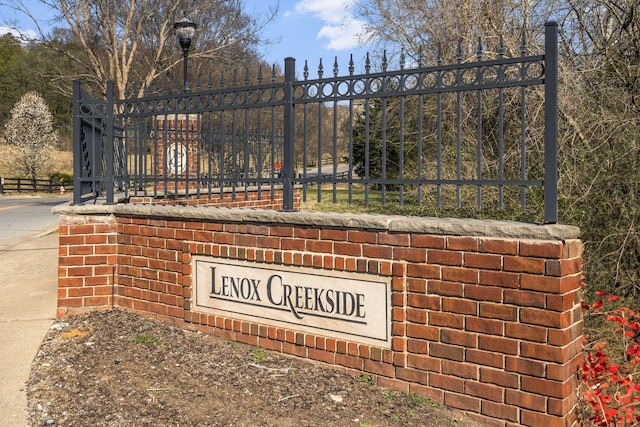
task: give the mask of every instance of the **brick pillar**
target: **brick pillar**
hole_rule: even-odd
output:
[[[58,299],[58,307],[57,316],[61,317],[99,309],[109,309],[113,307],[115,269],[117,260],[117,224],[114,216],[72,216],[62,215],[60,221]]]
[[[187,189],[187,183],[184,179],[189,178],[188,186],[189,190],[197,188],[197,179],[199,152],[199,131],[198,127],[199,115],[195,114],[178,114],[174,115],[156,116],[157,142],[157,151],[155,156],[158,167],[158,178],[167,180],[157,183],[157,191],[175,191]],[[176,187],[176,176],[179,180]]]

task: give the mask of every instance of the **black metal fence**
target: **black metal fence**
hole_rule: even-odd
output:
[[[100,100],[83,93],[77,81],[74,86],[75,203],[104,194],[107,203],[114,203],[114,192],[121,191],[124,198],[137,195],[162,197],[171,194],[217,197],[221,193],[283,187],[284,196],[283,210],[293,210],[293,187],[300,186],[303,198],[344,200],[350,203],[391,203],[463,207],[469,203],[477,207],[494,206],[499,209],[516,204],[523,210],[544,204],[543,222],[557,223],[557,25],[552,22],[545,25],[545,53],[530,55],[523,40],[519,57],[507,57],[501,42],[492,56],[486,56],[480,43],[472,61],[465,61],[459,46],[456,63],[425,65],[420,58],[409,68],[402,56],[399,69],[390,72],[385,58],[380,72],[373,72],[367,57],[364,74],[355,74],[352,60],[346,76],[339,76],[338,64],[334,62],[331,76],[326,76],[321,62],[317,78],[311,78],[306,62],[300,79],[296,79],[294,58],[286,58],[282,82],[274,68],[269,75],[245,73],[198,85],[193,92],[176,93],[149,87],[143,95],[115,99],[112,84],[107,85],[106,99]]]

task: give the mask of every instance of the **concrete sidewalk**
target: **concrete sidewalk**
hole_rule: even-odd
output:
[[[0,427],[16,427],[27,426],[27,402],[25,384],[29,377],[33,360],[56,314],[57,296],[57,273],[59,237],[57,233],[35,236],[31,235],[9,241],[3,241],[0,247]]]

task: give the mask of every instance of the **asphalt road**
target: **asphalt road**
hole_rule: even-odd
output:
[[[16,239],[36,235],[56,228],[59,220],[57,215],[51,213],[52,207],[61,204],[70,202],[71,196],[59,197],[45,197],[47,198],[24,196],[0,196],[0,251],[3,245]]]

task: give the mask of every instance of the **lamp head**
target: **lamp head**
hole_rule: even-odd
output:
[[[185,17],[180,20],[173,25],[173,27],[179,40],[180,45],[183,50],[188,50],[191,44],[192,38],[194,37],[197,25]]]

